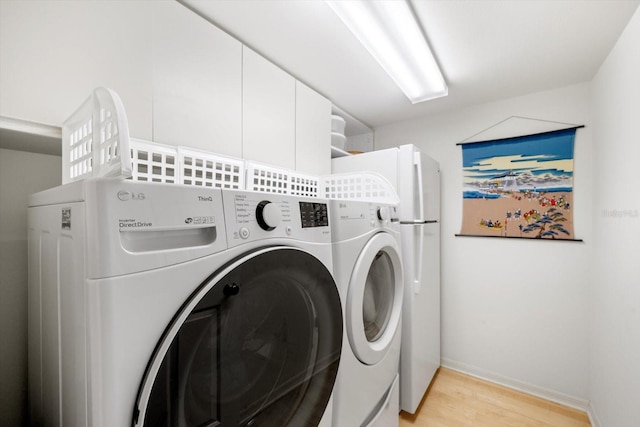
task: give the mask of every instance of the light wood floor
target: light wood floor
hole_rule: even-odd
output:
[[[568,427],[586,427],[591,426],[587,415],[583,412],[523,393],[487,382],[441,367],[414,416],[402,411],[400,417],[400,427],[418,426],[423,427]]]

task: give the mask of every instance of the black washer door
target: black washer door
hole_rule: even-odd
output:
[[[291,248],[275,247],[262,250],[244,257],[209,278],[176,315],[157,347],[140,388],[133,422],[133,426],[174,427],[203,426],[317,426],[330,399],[339,363],[342,339],[342,314],[338,292],[331,274],[319,260],[306,252]]]

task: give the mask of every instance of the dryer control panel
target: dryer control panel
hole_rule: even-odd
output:
[[[332,230],[334,241],[341,241],[363,235],[370,232],[374,232],[382,230],[397,231],[399,226],[397,209],[397,205],[392,205],[358,201],[340,200],[333,200],[331,204]]]
[[[229,245],[233,246],[253,241],[269,238],[284,238],[321,243],[331,243],[331,232],[329,227],[328,202],[316,199],[264,193],[223,190],[223,201],[228,241]]]

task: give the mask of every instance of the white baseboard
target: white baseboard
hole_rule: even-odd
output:
[[[600,424],[590,405],[588,400],[574,397],[569,395],[517,380],[510,378],[463,363],[448,359],[442,358],[441,365],[446,368],[490,382],[554,402],[569,407],[586,412],[590,419],[593,427],[600,427]]]
[[[597,416],[593,407],[590,403],[588,406],[587,413],[588,416],[592,427],[602,427],[602,424]]]

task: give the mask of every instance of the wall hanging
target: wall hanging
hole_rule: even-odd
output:
[[[575,240],[573,221],[573,178],[574,168],[573,155],[576,130],[585,126],[575,126],[568,128],[519,136],[473,142],[461,143],[463,163],[463,211],[461,231],[457,236],[477,236],[545,239],[552,240]]]

